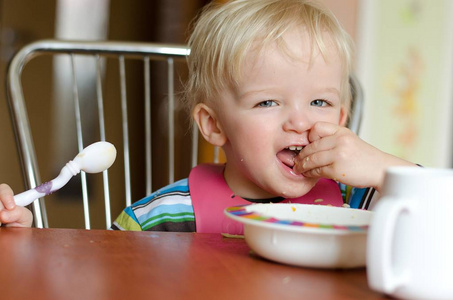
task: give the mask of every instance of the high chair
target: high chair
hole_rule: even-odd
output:
[[[55,178],[63,165],[52,165],[53,157],[61,154],[53,139],[58,138],[76,145],[71,153],[65,153],[66,162],[73,159],[75,155],[92,142],[107,140],[116,146],[118,153],[117,160],[111,168],[100,175],[82,173],[58,192],[33,202],[34,225],[39,228],[52,226],[52,215],[74,215],[83,212],[83,224],[69,225],[73,227],[96,228],[109,228],[114,217],[126,206],[150,193],[154,190],[178,179],[187,177],[189,171],[199,160],[219,161],[219,149],[209,150],[199,141],[197,126],[190,127],[189,116],[182,108],[179,83],[187,73],[185,58],[191,51],[186,46],[150,43],[65,41],[57,40],[41,40],[23,47],[13,58],[8,69],[7,93],[26,190],[41,185],[41,177],[47,181]],[[71,100],[71,113],[63,112],[63,120],[74,124],[72,130],[57,137],[53,134],[58,124],[52,123],[56,100],[51,80],[52,66],[65,70],[68,84],[57,85],[58,90],[67,89],[66,97]],[[356,133],[360,130],[363,101],[363,95],[358,79],[351,77],[353,91],[352,112],[347,126]],[[45,204],[48,199],[57,208],[49,214]],[[87,72],[87,66],[92,67],[92,72]],[[58,77],[52,81],[64,82]],[[89,74],[81,78],[80,73]],[[105,218],[103,225],[98,222]],[[92,93],[87,93],[86,89],[90,89]]]

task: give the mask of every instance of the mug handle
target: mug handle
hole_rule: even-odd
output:
[[[376,206],[370,226],[367,244],[367,274],[370,287],[375,290],[388,293],[393,293],[395,289],[405,284],[408,279],[408,274],[406,269],[401,275],[395,276],[392,260],[394,234],[398,218],[404,210],[410,213],[408,205],[409,201],[394,197],[383,197]]]

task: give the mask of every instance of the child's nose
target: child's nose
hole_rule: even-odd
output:
[[[288,113],[287,118],[283,125],[283,129],[286,131],[292,131],[297,133],[301,133],[306,131],[311,128],[313,122],[311,120],[307,112],[305,112],[299,109],[295,108],[294,108],[288,111]]]

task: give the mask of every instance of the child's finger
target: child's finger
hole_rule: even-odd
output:
[[[328,136],[323,138],[312,142],[303,148],[295,159],[298,160],[303,159],[318,152],[331,150],[336,146],[337,142],[337,141],[335,136]]]
[[[10,218],[10,214],[9,211],[5,210],[1,210],[0,213],[0,223],[7,223],[11,217]]]
[[[302,173],[305,177],[317,178],[326,177],[322,174],[324,174],[323,167],[319,167],[317,168],[311,169]]]
[[[16,206],[14,200],[14,194],[12,190],[8,185],[4,184],[0,184],[0,201],[3,205],[3,207],[8,208],[6,209],[11,210],[15,208]]]
[[[337,125],[332,123],[322,122],[317,122],[310,130],[308,138],[310,142],[311,143],[312,143],[324,137],[330,136],[336,134],[340,127]]]
[[[30,227],[33,219],[31,212],[27,209],[26,208],[17,206],[15,209],[11,210],[7,210],[0,211],[0,223],[4,223],[4,226],[10,227],[8,226],[17,227]]]
[[[327,167],[332,165],[333,161],[330,151],[320,151],[306,157],[300,160],[298,160],[293,169],[296,173],[300,173],[308,177],[327,177],[329,169]]]

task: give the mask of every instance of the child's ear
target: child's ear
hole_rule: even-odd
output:
[[[226,137],[220,124],[217,118],[215,111],[204,103],[200,103],[195,106],[192,114],[194,119],[198,126],[201,133],[207,142],[215,146],[223,146],[226,142]]]
[[[342,126],[346,126],[346,125],[348,118],[348,114],[344,106],[342,106],[340,112],[340,116],[339,125]]]

